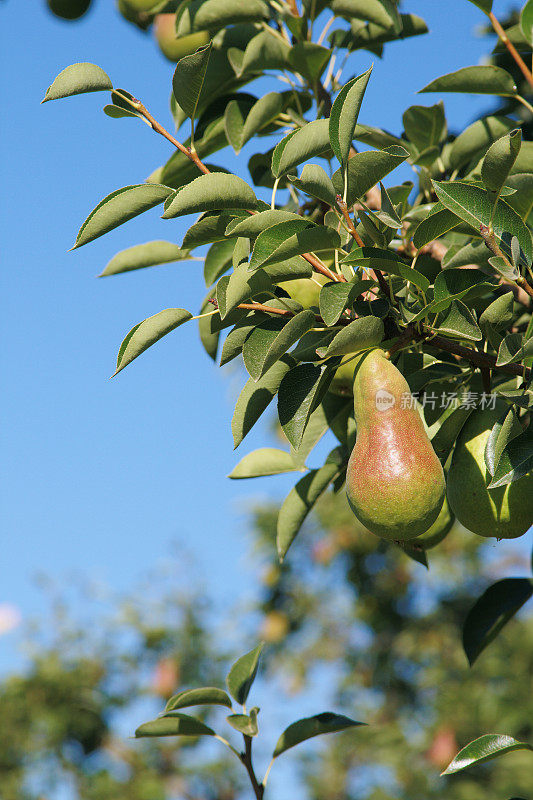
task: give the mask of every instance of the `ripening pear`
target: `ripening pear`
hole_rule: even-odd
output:
[[[486,467],[484,454],[490,431],[507,406],[503,403],[496,405],[495,409],[487,408],[473,412],[462,429],[455,446],[448,475],[447,486],[448,501],[459,522],[469,530],[481,536],[511,539],[525,534],[533,523],[533,472],[507,485],[488,490],[487,486],[491,480],[491,476]]]
[[[319,307],[319,297],[322,285],[327,282],[327,278],[321,275],[316,275],[312,281],[310,278],[298,278],[291,280],[280,282],[278,285],[287,292],[292,299],[299,303],[305,310],[313,306]]]
[[[429,529],[416,538],[416,544],[418,544],[425,550],[433,548],[442,542],[452,528],[455,522],[455,518],[450,509],[445,496],[441,510],[435,522],[431,525]]]
[[[199,48],[209,43],[210,39],[210,35],[208,31],[202,30],[177,38],[175,28],[175,23],[176,15],[172,13],[162,13],[155,16],[153,28],[154,34],[160,49],[165,56],[171,61],[176,62],[185,56],[193,53]]]
[[[417,408],[411,404],[409,386],[401,373],[387,358],[383,350],[378,348],[364,354],[356,363],[354,381],[354,408],[357,431],[356,442],[348,463],[346,482],[348,501],[358,520],[373,533],[387,540],[402,541],[414,538],[426,531],[437,520],[445,495],[445,483],[443,469],[429,439]]]
[[[76,20],[83,16],[87,11],[91,3],[91,0],[47,0],[48,7],[55,15],[63,19],[70,20]]]

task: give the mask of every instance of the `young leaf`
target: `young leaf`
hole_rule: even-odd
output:
[[[510,736],[498,734],[486,734],[471,742],[461,750],[448,766],[440,775],[447,775],[452,774],[464,769],[474,764],[479,764],[487,761],[509,752],[522,749],[529,750],[533,750],[533,747],[526,743],[520,742]]]
[[[499,194],[515,162],[521,147],[521,130],[517,128],[505,136],[499,139],[491,145],[484,158],[481,169],[481,174],[484,185],[490,191]]]
[[[486,66],[475,66],[463,68],[439,77],[420,90],[420,93],[429,92],[452,92],[506,96],[515,96],[517,89],[512,75],[500,67],[488,65]]]
[[[73,249],[80,247],[165,201],[174,192],[169,187],[156,184],[139,184],[125,187],[112,192],[101,201],[89,215],[79,230]]]
[[[493,641],[504,626],[533,595],[533,581],[525,578],[507,578],[497,582],[488,588],[476,602],[467,615],[463,628],[463,647],[471,667],[478,657],[489,644]]]
[[[117,358],[117,367],[114,375],[116,375],[136,358],[167,334],[187,321],[192,318],[192,313],[183,309],[174,308],[164,310],[146,319],[132,328],[121,344]]]
[[[255,707],[250,710],[249,715],[241,714],[234,714],[227,716],[227,720],[234,729],[246,736],[253,737],[258,734],[257,716],[260,708]]]
[[[175,193],[168,204],[166,204],[163,218],[168,219],[188,214],[214,210],[245,209],[256,209],[257,199],[254,192],[248,184],[238,176],[231,174],[211,173],[201,175]]]
[[[238,397],[231,423],[231,426],[235,449],[239,445],[268,406],[277,393],[280,383],[289,370],[296,365],[294,359],[286,355],[281,358],[257,381],[250,377]],[[221,363],[224,356],[224,349],[223,349]]]
[[[257,673],[261,652],[264,644],[262,643],[237,660],[232,667],[227,677],[226,681],[230,694],[239,704],[245,705],[248,695]]]
[[[185,250],[170,242],[158,240],[125,249],[112,258],[98,277],[108,276],[157,265],[191,259],[190,250]]]
[[[290,453],[276,448],[262,448],[245,455],[228,476],[230,479],[244,479],[274,475],[290,472],[299,471],[303,471],[301,466],[295,463]]]
[[[278,516],[277,527],[277,550],[280,561],[284,560],[288,550],[306,518],[317,500],[340,473],[343,468],[343,462],[339,449],[335,449],[328,457],[323,467],[312,470],[299,480],[287,497],[282,505]]]
[[[297,745],[302,742],[319,735],[337,732],[353,727],[365,725],[366,723],[359,722],[342,715],[337,714],[330,712],[326,712],[309,717],[301,719],[291,725],[283,732],[276,745],[273,754],[273,758],[275,758],[287,750]]]
[[[195,52],[180,59],[177,64],[172,82],[174,96],[179,105],[186,115],[193,119],[195,118],[200,97],[203,88],[212,48],[211,41],[207,46],[200,48]]]
[[[196,718],[183,714],[175,714],[170,717],[160,717],[152,721],[146,723],[137,728],[135,732],[135,738],[166,736],[214,736],[216,732]]]
[[[365,91],[372,71],[372,67],[366,72],[351,80],[342,88],[333,104],[329,120],[329,137],[332,150],[342,166],[346,166],[353,139],[359,113]]]
[[[491,219],[495,234],[500,238],[504,232],[516,236],[524,253],[531,263],[533,259],[533,249],[531,233],[516,212],[502,199],[498,200],[496,207],[492,216],[494,204],[489,194],[479,187],[457,181],[453,182],[446,182],[432,181],[436,193],[441,203],[465,222],[473,227],[478,235],[481,225],[489,226]]]
[[[231,708],[231,701],[225,691],[215,687],[204,687],[182,691],[171,697],[168,701],[165,707],[165,714],[183,708],[200,705],[222,705]]]
[[[56,77],[51,85],[47,89],[42,103],[52,100],[63,98],[79,94],[98,91],[112,90],[113,86],[109,76],[98,66],[87,62],[70,65],[66,68]]]

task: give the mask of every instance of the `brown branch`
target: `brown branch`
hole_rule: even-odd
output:
[[[165,138],[179,150],[197,166],[199,170],[205,174],[209,174],[210,170],[201,162],[196,150],[186,147],[168,132],[150,113],[142,103],[135,98],[132,98],[131,104],[150,124],[153,130],[161,135]]]
[[[346,278],[344,276],[335,274],[328,268],[318,259],[310,253],[305,253],[301,256],[310,263],[316,271],[320,273],[329,278],[329,280],[337,282],[346,282]]]
[[[487,247],[497,256],[504,260],[511,270],[515,268],[507,256],[503,253],[496,240],[493,230],[489,227],[482,224],[480,227],[480,233]],[[503,281],[512,285],[519,286],[533,299],[533,289],[523,276],[519,276],[514,280],[510,280],[502,276]]]
[[[340,194],[336,194],[336,201],[347,224],[350,233],[358,245],[359,247],[363,247],[364,243],[357,231],[353,222],[349,214],[346,202],[343,199]]]
[[[501,371],[507,374],[528,378],[531,374],[531,370],[519,364],[496,365],[496,357],[488,354],[472,350],[448,339],[439,335],[434,335],[425,343],[468,361],[477,367]],[[431,333],[429,329],[424,329],[422,333],[417,335],[417,339],[425,340]]]
[[[526,279],[522,276],[516,280],[516,282],[532,299],[533,297],[533,287],[528,283]]]
[[[495,31],[505,46],[529,84],[533,89],[533,75],[512,43],[509,39],[505,31],[492,11],[488,14]]]
[[[296,0],[286,0],[292,15],[296,17],[300,16],[298,9]]]

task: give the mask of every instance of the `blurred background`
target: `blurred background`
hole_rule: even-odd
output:
[[[226,476],[244,453],[276,441],[272,419],[258,425],[234,454],[229,419],[246,375],[239,366],[216,367],[203,351],[194,325],[184,326],[111,381],[117,347],[133,324],[171,305],[196,311],[205,292],[200,264],[183,262],[101,280],[96,278],[115,252],[152,239],[182,240],[186,222],[161,220],[155,209],[76,252],[68,252],[85,217],[104,196],[118,187],[141,182],[170,156],[170,144],[134,120],[112,120],[100,112],[108,97],[97,93],[39,106],[46,88],[65,65],[84,60],[99,64],[115,83],[141,99],[159,121],[172,129],[168,103],[174,65],[162,55],[152,35],[127,22],[110,0],[95,0],[79,21],[61,20],[40,0],[2,0],[2,125],[4,308],[2,316],[3,427],[2,508],[4,531],[0,576],[0,800],[207,800],[250,796],[238,768],[212,747],[127,741],[136,726],[157,713],[167,697],[182,686],[219,683],[233,660],[263,637],[269,644],[264,670],[252,700],[262,708],[264,752],[259,745],[259,771],[280,731],[296,718],[330,708],[373,724],[285,756],[272,773],[271,797],[395,800],[452,796],[456,799],[532,797],[533,785],[526,755],[519,753],[446,781],[437,775],[464,743],[486,731],[532,739],[532,710],[525,701],[533,672],[533,634],[524,611],[469,671],[460,643],[461,622],[477,596],[496,578],[528,574],[532,535],[498,546],[455,528],[430,555],[430,571],[354,527],[353,517],[338,498],[325,498],[280,571],[274,557],[276,509],[294,483],[293,476],[232,482]],[[415,92],[438,75],[488,59],[496,39],[482,34],[484,16],[467,0],[442,3],[410,0],[404,8],[425,18],[430,34],[388,46],[382,60],[362,50],[347,61],[345,79],[376,64],[359,120],[400,133],[404,108],[421,100]],[[479,114],[493,110],[488,98],[446,95],[444,101],[451,130],[461,130]],[[217,160],[247,180],[252,143],[237,157],[228,149]],[[500,20],[510,22],[514,3],[495,2]]]

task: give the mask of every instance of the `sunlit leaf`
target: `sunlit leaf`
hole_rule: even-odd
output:
[[[184,309],[174,308],[163,310],[133,327],[121,344],[117,358],[117,366],[114,376],[118,373],[146,350],[170,332],[192,318],[192,314]]]
[[[292,747],[297,745],[302,742],[319,735],[337,732],[366,724],[332,712],[326,712],[299,720],[288,727],[282,734],[277,743],[273,753],[274,758]]]
[[[302,467],[295,463],[290,453],[276,448],[261,448],[250,453],[243,457],[228,476],[230,479],[244,479],[274,475],[290,472],[298,471],[302,471]]]
[[[109,261],[99,277],[108,276],[157,265],[186,260],[191,258],[189,250],[185,250],[170,242],[158,240],[128,248],[120,252]]]
[[[94,64],[86,62],[73,64],[67,67],[56,77],[51,85],[47,89],[42,103],[52,100],[58,99],[84,93],[99,91],[112,90],[113,86],[109,77],[101,68]]]
[[[196,718],[183,714],[176,714],[170,717],[160,717],[149,722],[145,723],[136,729],[135,734],[136,738],[164,736],[214,736],[216,732]]]
[[[472,765],[485,762],[504,754],[517,750],[533,750],[529,744],[518,741],[510,736],[498,734],[486,734],[471,742],[463,748],[443,772],[442,775],[447,775],[455,773]]]
[[[242,705],[246,702],[249,692],[256,676],[263,644],[262,643],[237,660],[232,667],[227,677],[226,681],[230,694],[236,701]]]

